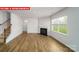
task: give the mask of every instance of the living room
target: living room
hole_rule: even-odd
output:
[[[41,28],[46,29],[45,33],[46,33],[43,38],[44,38],[45,36],[46,40],[48,39],[46,37],[49,36],[56,39],[56,41],[57,41],[64,45],[73,51],[79,51],[78,43],[79,45],[78,40],[79,36],[77,35],[79,34],[78,31],[79,30],[78,23],[79,25],[78,20],[79,22],[78,18],[79,20],[78,14],[79,16],[79,10],[78,12],[79,8],[78,7],[74,8],[76,7],[33,7],[29,10],[15,10],[17,11],[13,10],[12,11],[10,10],[7,11],[3,10],[5,11],[0,11],[0,15],[1,19],[0,20],[0,24],[4,23],[6,20],[10,20],[10,27],[11,25],[10,29],[12,30],[9,31],[9,35],[7,36],[5,40],[6,40],[5,43],[6,44],[10,43],[11,45],[11,41],[20,35],[24,32],[25,32],[26,32],[26,34],[24,33],[24,36],[23,37],[27,36],[29,37],[27,34],[29,34],[29,33],[33,35],[35,34],[35,35],[35,36],[29,36],[31,37],[32,37],[31,39],[36,36],[37,33],[39,36],[40,31],[41,32]],[[62,50],[58,50],[59,47],[57,47],[57,50],[56,49],[52,51],[63,51]],[[38,50],[27,50],[30,51],[40,51]],[[32,40],[32,43],[33,41],[35,42],[37,41]],[[51,51],[49,50],[45,50],[46,51]],[[0,30],[0,32],[4,32],[2,31]],[[24,50],[24,51],[28,51],[26,50],[28,49]],[[19,50],[15,50],[13,51],[17,51]],[[55,48],[54,46],[56,45],[54,45],[53,48]],[[44,30],[42,31],[43,33],[44,31]],[[39,39],[37,38],[38,40],[39,42]],[[14,41],[13,44],[15,44]],[[43,50],[41,50],[41,51],[45,51]],[[40,38],[38,35],[37,37],[39,37]],[[38,47],[37,45],[36,48]],[[9,51],[11,50],[10,48]],[[48,40],[50,40],[49,38]],[[21,49],[20,51],[22,51]],[[16,40],[15,41],[16,43]],[[30,42],[29,43],[30,45]],[[34,44],[35,46],[35,43]]]

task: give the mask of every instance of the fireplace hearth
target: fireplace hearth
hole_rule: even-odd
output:
[[[40,28],[40,34],[43,35],[47,36],[47,28]]]

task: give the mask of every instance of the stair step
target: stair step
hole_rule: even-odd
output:
[[[4,37],[5,36],[0,36],[0,37]]]
[[[4,39],[4,37],[0,37],[0,39]]]
[[[0,43],[4,43],[4,40],[0,39]]]

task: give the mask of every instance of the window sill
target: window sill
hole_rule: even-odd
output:
[[[66,36],[68,36],[68,34],[64,34],[64,33],[53,31],[53,32]]]

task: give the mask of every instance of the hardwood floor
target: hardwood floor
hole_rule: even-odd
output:
[[[48,36],[44,36],[39,34],[31,34],[23,33],[17,37],[13,40],[7,44],[2,44],[1,48],[0,46],[0,51],[5,51],[8,52],[6,51],[11,52],[71,52],[73,51],[59,42],[55,40],[55,39]]]

